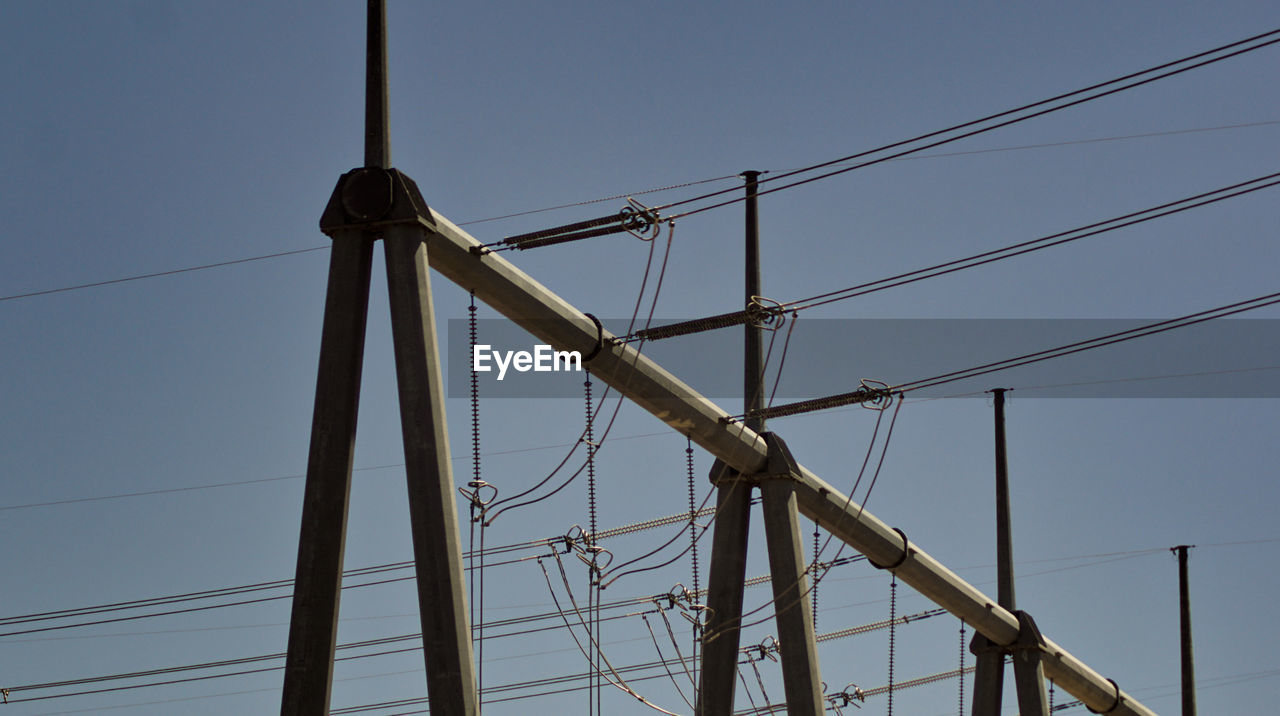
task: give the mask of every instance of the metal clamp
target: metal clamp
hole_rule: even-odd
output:
[[[1086,703],[1086,707],[1091,713],[1098,714],[1108,714],[1112,713],[1118,709],[1122,702],[1122,698],[1121,691],[1117,683],[1112,679],[1108,678],[1107,681],[1111,683],[1115,691],[1114,702],[1111,707],[1104,711],[1098,711],[1090,707]]]
[[[594,347],[587,355],[582,358],[583,364],[588,363],[596,357],[602,351],[604,344],[604,339],[603,335],[604,331],[601,321],[597,317],[590,313],[583,314],[590,319],[594,323],[597,333],[596,343]]]
[[[910,555],[910,543],[904,532],[898,528],[891,528],[901,537],[903,544],[902,553],[898,560],[891,564],[885,565],[878,564],[867,555],[867,562],[872,566],[878,569],[885,570],[895,570],[904,564]]]

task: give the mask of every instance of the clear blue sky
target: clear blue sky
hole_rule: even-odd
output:
[[[460,223],[737,173],[802,167],[1061,93],[1279,27],[1273,3],[437,3],[389,2],[392,156],[436,210]],[[328,250],[0,302],[0,541],[5,559],[0,618],[291,578],[294,566]],[[0,213],[4,218],[0,297],[327,245],[316,223],[338,175],[362,162],[364,2],[177,3],[7,2],[0,11]],[[1280,402],[1270,399],[1078,399],[1021,397],[1015,389],[1008,417],[1019,600],[1050,637],[1159,712],[1177,712],[1177,565],[1165,548],[1189,542],[1202,713],[1266,713],[1280,681],[1274,594],[1280,584],[1276,428]],[[934,151],[957,155],[892,162],[761,199],[765,294],[782,300],[802,297],[1047,234],[1270,173],[1280,164],[1279,48],[1267,49]],[[813,310],[812,318],[1168,318],[1276,291],[1275,189],[1059,248]],[[994,592],[991,405],[981,397],[905,403],[868,509],[982,589]],[[287,599],[166,617],[0,638],[0,688],[283,652]],[[384,279],[375,269],[356,467],[353,492],[346,564],[351,569],[411,559]],[[602,527],[687,510],[684,439],[639,410],[624,407],[598,463]],[[736,309],[740,298],[741,210],[731,206],[679,222],[657,313],[684,318]],[[579,400],[486,400],[482,406],[484,451],[484,476],[507,496],[533,483],[563,457],[563,445],[582,430]],[[250,714],[278,710],[280,671],[4,706],[5,713]],[[613,237],[509,257],[577,307],[604,317],[630,314],[648,245]],[[871,436],[873,413],[846,410],[774,422],[803,464],[847,491]],[[486,687],[585,670],[564,629],[487,643]],[[423,696],[420,655],[408,653],[338,663],[334,708]],[[351,590],[343,599],[341,643],[417,632],[411,581]],[[861,563],[833,570],[819,589],[819,632],[886,618],[887,577]],[[487,531],[488,546],[558,535],[588,518],[581,480],[553,499],[509,514]],[[897,680],[956,668],[958,620],[943,616],[898,629]],[[541,572],[532,560],[488,570],[487,622],[555,609]],[[886,683],[886,631],[823,644],[823,676],[831,689]],[[615,201],[468,226],[482,242],[617,210]],[[609,622],[605,652],[618,667],[660,658],[641,620]],[[622,579],[603,594],[607,601],[662,593],[692,577],[685,559],[664,571]],[[898,693],[898,713],[955,714],[956,681]],[[490,714],[586,712],[585,693],[489,705]],[[466,294],[437,276],[434,293],[440,321],[466,317]],[[689,712],[666,674],[635,686],[667,709]],[[620,560],[643,553],[673,534],[654,530],[610,545]],[[455,456],[468,456],[467,402],[448,402]],[[626,694],[607,690],[606,713],[650,713]],[[781,699],[776,662],[759,665],[769,697]],[[751,574],[765,572],[762,529],[755,530]],[[904,588],[898,614],[933,606]],[[651,616],[664,658],[675,655],[660,617]],[[576,598],[585,600],[585,573],[571,561]],[[692,196],[692,188],[647,196],[657,203]],[[688,627],[674,615],[680,648],[689,653]],[[743,639],[754,644],[774,632],[765,622]],[[711,460],[696,455],[699,496]],[[13,701],[76,689],[13,692]],[[752,588],[749,609],[766,602],[768,589]],[[832,377],[830,393],[851,389],[845,377]],[[751,698],[764,700],[748,666]]]

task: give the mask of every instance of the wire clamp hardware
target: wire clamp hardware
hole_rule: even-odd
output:
[[[867,555],[867,562],[876,569],[894,571],[904,564],[914,551],[911,546],[908,538],[902,530],[898,528],[892,528],[900,537],[902,541],[902,550],[900,555],[897,560],[889,564],[879,564]]]
[[[628,197],[628,205],[622,209],[619,214],[622,226],[626,231],[642,241],[653,241],[659,234],[661,219],[656,209],[649,208],[633,198]]]
[[[1119,685],[1112,679],[1108,678],[1107,680],[1112,686],[1114,690],[1114,702],[1109,708],[1104,711],[1099,711],[1094,709],[1086,704],[1086,708],[1091,712],[1095,714],[1109,714],[1115,712],[1122,703],[1123,699]]]

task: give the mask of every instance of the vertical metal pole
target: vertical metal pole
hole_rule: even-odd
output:
[[[996,513],[998,603],[1002,607],[1013,611],[1016,602],[1013,588],[1012,557],[1004,418],[1004,389],[995,389],[995,443]],[[981,634],[975,634],[973,642],[976,658],[974,682],[973,716],[995,716],[1001,712],[1004,678],[1004,655]]]
[[[334,236],[330,263],[312,427],[281,708],[281,716],[322,716],[328,713],[337,625],[350,484],[355,439],[373,249],[371,240],[360,231],[346,231]]]
[[[1195,545],[1180,545],[1172,549],[1178,554],[1179,570],[1181,662],[1182,716],[1196,716],[1197,711],[1196,700],[1193,651],[1189,591],[1188,566],[1188,552]]]
[[[1016,612],[1010,502],[1005,425],[1005,388],[995,388],[994,393],[997,557],[998,582],[997,603],[1005,609]],[[1020,614],[1021,632],[1013,658],[1014,676],[1020,713],[1024,716],[1046,716],[1048,707],[1041,660],[1038,648],[1039,636],[1030,618]],[[983,636],[975,635],[974,643],[978,647],[975,677],[974,716],[993,716],[1000,713],[1003,693],[1004,653]]]
[[[719,486],[708,586],[707,605],[710,611],[704,629],[699,693],[695,712],[701,716],[732,715],[736,690],[736,674],[749,530],[751,487],[735,479]],[[747,302],[760,291],[757,200],[756,191],[758,171],[744,171],[742,175],[746,183],[746,256],[745,285]],[[744,410],[748,412],[763,404],[763,388],[761,384],[762,345],[759,329],[748,324],[745,331]],[[746,425],[759,433],[764,422],[756,418],[746,418]],[[712,481],[719,479],[721,462],[712,468]]]
[[[753,299],[761,294],[761,274],[759,253],[758,201],[757,192],[759,171],[749,170],[741,173],[745,181],[746,194],[745,207],[745,295],[744,308],[749,307]],[[763,371],[762,329],[748,322],[745,327],[744,360],[744,412],[748,413],[763,407],[765,387]],[[749,417],[744,420],[747,427],[758,433],[764,430],[764,419]]]
[[[384,237],[393,336],[419,602],[429,695],[433,713],[470,716],[479,712],[456,505],[444,405],[445,398],[430,286],[425,236],[419,227],[406,224],[388,227]]]
[[[385,0],[368,0],[367,15],[365,143],[365,167],[390,168],[390,137],[389,126]]]
[[[811,606],[808,596],[808,581],[800,533],[799,518],[793,485],[786,478],[765,480],[761,485],[762,513],[765,526],[781,661],[788,713],[818,716],[824,709]],[[741,175],[745,181],[745,307],[762,294],[758,209],[758,171],[744,171]],[[748,323],[745,327],[744,360],[744,410],[748,412],[765,406],[766,383],[764,378],[762,328]],[[759,433],[766,429],[763,418],[746,418],[746,426]],[[782,472],[783,468],[775,451],[771,445],[770,472]]]
[[[1009,488],[1005,427],[1005,388],[997,388],[992,391],[994,395],[995,435],[996,511],[998,589],[997,596],[999,605],[1011,611],[1016,609],[1012,547]]]

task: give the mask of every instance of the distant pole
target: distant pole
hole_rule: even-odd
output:
[[[996,507],[997,555],[998,583],[998,602],[1000,606],[1011,611],[1016,609],[1012,547],[1009,489],[1005,426],[1005,393],[1007,389],[997,388],[992,391],[994,395],[995,439]]]
[[[759,235],[757,193],[759,171],[750,170],[740,173],[745,182],[746,193],[745,206],[745,295],[744,308],[748,308],[755,297],[761,294],[761,274],[759,252]],[[762,329],[749,321],[745,326],[744,397],[744,412],[748,414],[764,406],[764,397]],[[764,428],[764,418],[747,417],[744,424],[754,431],[759,432]]]
[[[998,605],[1018,615],[1020,626],[1019,638],[1014,644],[998,646],[980,634],[975,635],[972,647],[977,658],[974,686],[974,715],[979,716],[994,716],[1001,712],[1005,655],[1011,653],[1019,711],[1024,716],[1047,716],[1048,708],[1040,650],[1041,638],[1033,619],[1027,614],[1017,611],[1014,584],[1010,498],[1005,427],[1005,394],[1008,389],[994,388],[996,503]]]
[[[386,29],[386,15],[385,0],[369,0],[367,11],[365,145],[365,168],[390,168],[390,163]]]
[[[734,479],[717,484],[717,508],[712,541],[712,555],[708,578],[707,606],[708,618],[704,625],[699,690],[695,711],[698,716],[728,716],[733,713],[749,532],[752,487],[745,481]],[[758,252],[758,217],[756,205],[756,181],[759,171],[746,171],[741,174],[746,183],[746,237],[745,308],[760,290],[760,274]],[[761,382],[762,344],[759,329],[748,323],[745,328],[744,383],[744,410],[748,413],[763,404],[763,386]],[[718,460],[711,473],[713,483],[728,475]],[[762,429],[763,419],[747,417],[744,425],[758,432]]]
[[[1188,566],[1188,551],[1195,545],[1179,545],[1170,550],[1177,553],[1179,565],[1180,613],[1182,708],[1182,716],[1195,716],[1197,712],[1196,701],[1193,651],[1189,593]]]

